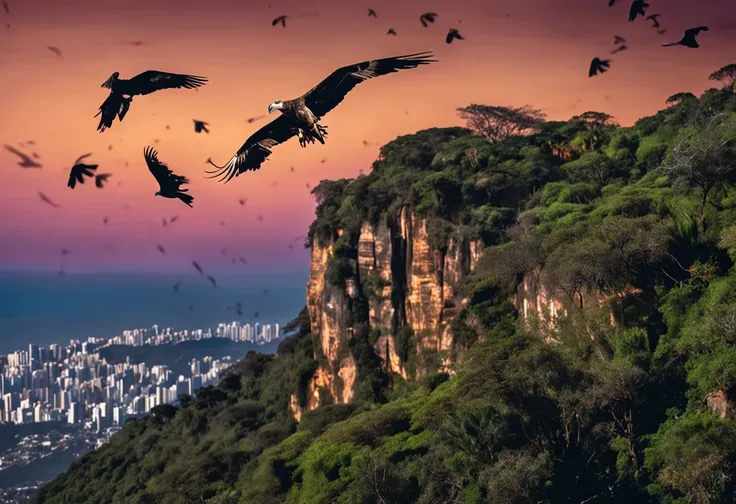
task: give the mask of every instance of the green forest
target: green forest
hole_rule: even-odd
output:
[[[219,383],[173,405],[157,406],[148,417],[128,421],[121,432],[100,449],[85,456],[38,492],[35,503],[161,503],[165,504],[396,503],[736,503],[736,193],[736,95],[730,85],[696,96],[682,92],[669,98],[664,109],[625,128],[602,112],[585,112],[566,121],[549,121],[535,108],[471,105],[459,110],[468,128],[435,128],[400,137],[384,146],[370,173],[351,180],[323,181],[314,191],[319,207],[307,241],[339,237],[326,276],[334,285],[350,272],[346,261],[354,256],[361,222],[391,221],[404,204],[428,219],[432,245],[441,248],[450,236],[482,239],[485,251],[475,271],[458,287],[469,300],[454,323],[455,373],[431,372],[416,381],[386,376],[371,344],[374,336],[358,314],[350,346],[360,370],[359,392],[350,404],[326,404],[294,421],[288,407],[292,392],[302,399],[319,357],[305,308],[289,326],[299,332],[281,342],[276,356],[249,353]],[[537,320],[521,321],[510,299],[524,276],[542,267],[549,290],[569,301],[569,312],[552,327]],[[397,345],[409,360],[412,337],[396,326]],[[598,293],[606,302],[589,303],[590,293]]]

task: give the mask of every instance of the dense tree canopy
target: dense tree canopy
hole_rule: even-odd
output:
[[[158,408],[145,418],[131,421],[108,444],[79,460],[65,473],[39,491],[38,503],[381,503],[724,503],[736,501],[736,282],[736,204],[733,189],[736,94],[712,88],[699,97],[672,100],[669,107],[624,129],[603,113],[587,112],[568,121],[543,122],[490,141],[463,128],[432,129],[401,137],[383,147],[371,173],[353,180],[325,181],[315,190],[319,202],[309,238],[334,243],[327,279],[336,293],[355,272],[357,237],[363,221],[394,227],[403,206],[428,219],[431,245],[441,250],[448,240],[481,239],[486,249],[474,272],[457,286],[465,300],[452,321],[454,374],[430,372],[415,382],[386,376],[373,348],[376,335],[366,324],[365,298],[376,298],[386,286],[385,278],[366,279],[350,310],[355,330],[349,345],[359,367],[358,393],[352,403],[326,405],[304,414],[301,423],[294,422],[289,409],[290,395],[305,405],[305,387],[321,358],[318,335],[311,334],[306,309],[292,325],[299,333],[281,343],[276,357],[249,353],[217,387],[209,387],[176,406]],[[548,325],[534,313],[522,320],[511,301],[520,283],[533,275],[568,310]],[[413,350],[417,335],[397,320],[394,334],[397,352],[407,365],[421,366]]]

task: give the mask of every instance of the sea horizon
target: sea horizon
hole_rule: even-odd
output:
[[[45,346],[52,344],[66,344],[73,339],[85,340],[89,337],[111,338],[131,329],[149,328],[156,324],[161,328],[170,327],[176,330],[215,329],[217,324],[237,321],[242,323],[283,324],[293,319],[305,304],[306,272],[258,273],[224,274],[217,278],[218,288],[213,287],[205,277],[197,274],[141,271],[78,271],[60,276],[58,272],[39,270],[0,271],[0,355],[26,349],[29,343]],[[238,316],[232,308],[236,302],[241,302],[243,316]],[[176,282],[181,282],[178,293],[172,288]]]

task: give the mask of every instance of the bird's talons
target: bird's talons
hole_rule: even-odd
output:
[[[322,126],[318,124],[316,124],[316,128],[318,132],[322,137],[326,137],[327,135],[327,128],[326,126]]]

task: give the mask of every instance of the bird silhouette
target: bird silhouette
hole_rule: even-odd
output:
[[[266,115],[258,115],[260,116],[251,117],[247,119],[247,121],[249,124],[266,117]]]
[[[209,129],[206,127],[210,125],[206,122],[197,120],[193,120],[194,122],[195,133],[200,133],[203,131],[208,134],[209,134]]]
[[[695,37],[702,31],[709,31],[709,28],[706,26],[699,26],[701,27],[692,28],[685,31],[683,37],[678,41],[662,45],[664,47],[679,45],[691,48],[696,48],[700,47]]]
[[[616,35],[614,35],[614,45],[626,44],[626,39],[623,38],[623,37]]]
[[[614,55],[620,52],[628,49],[628,46],[624,44],[622,44],[610,52],[610,54]]]
[[[112,174],[108,173],[102,173],[104,174],[99,174],[95,175],[95,184],[97,188],[102,189],[103,187],[103,183],[107,181],[110,176],[112,176]]]
[[[651,20],[653,24],[652,25],[653,28],[658,29],[660,28],[660,23],[659,25],[658,18],[662,15],[660,14],[656,13],[650,15],[646,17],[646,20]]]
[[[207,78],[193,75],[168,73],[155,70],[147,70],[130,79],[119,79],[119,72],[115,72],[100,86],[111,90],[108,98],[104,101],[95,117],[101,116],[97,130],[101,132],[111,127],[115,117],[122,121],[130,107],[134,95],[146,95],[160,90],[177,88],[192,89],[198,88],[207,82]]]
[[[207,276],[207,280],[213,285],[213,287],[217,288],[218,287],[217,284],[216,279],[212,276]]]
[[[667,30],[665,29],[660,29],[662,30],[657,30],[657,33],[660,35],[664,34]]]
[[[10,13],[9,6],[7,2],[8,1],[3,0],[2,3],[3,8],[8,15]]]
[[[38,192],[39,197],[42,201],[55,208],[63,208],[58,204],[53,201],[41,191]]]
[[[103,217],[102,221],[104,225],[107,225],[109,220],[109,217],[105,216],[106,217]]]
[[[192,261],[192,264],[197,271],[201,274],[205,274],[204,273],[202,268],[197,261]]]
[[[285,29],[286,25],[286,20],[288,16],[284,15],[282,15],[272,20],[272,26],[276,26],[280,23]]]
[[[463,36],[461,35],[457,29],[453,28],[451,28],[448,32],[445,40],[447,44],[451,44],[455,39],[460,40],[464,40]]]
[[[154,195],[174,199],[179,199],[190,207],[192,207],[191,203],[194,199],[191,195],[185,194],[189,189],[180,189],[181,185],[189,183],[186,177],[174,174],[167,166],[159,161],[157,157],[157,151],[150,147],[144,148],[144,156],[150,172],[159,184],[160,188]]]
[[[377,16],[376,12],[372,9],[369,8],[368,11],[368,16],[376,18]]]
[[[643,0],[634,0],[630,8],[629,13],[629,21],[632,22],[635,20],[638,15],[645,16],[646,14],[645,9],[650,5]]]
[[[247,198],[241,198],[243,199],[239,199],[239,204],[244,207],[247,202]]]
[[[17,164],[23,168],[43,168],[42,164],[35,162],[31,157],[9,145],[4,145],[5,149],[19,157],[20,157],[21,161]]]
[[[72,189],[74,189],[77,183],[84,184],[84,176],[91,178],[95,176],[93,172],[98,168],[98,165],[89,165],[82,163],[76,162],[71,169],[69,177],[67,186]]]
[[[61,51],[58,47],[52,46],[48,46],[47,49],[52,52],[58,56],[63,59],[63,55]]]
[[[169,221],[171,224],[175,223],[179,218],[179,216],[177,215],[170,217]]]
[[[428,13],[422,14],[420,17],[420,21],[425,28],[428,27],[428,24],[434,23],[436,18],[438,15],[437,13],[429,12]]]
[[[596,57],[591,61],[589,72],[589,77],[593,77],[599,73],[605,73],[610,68],[610,64],[611,60],[602,60]]]
[[[182,281],[178,281],[174,284],[173,289],[176,292],[178,292],[180,287],[182,283]]]
[[[392,28],[391,28],[387,31],[387,35],[391,35],[396,36],[397,34],[397,32]]]
[[[247,260],[243,257],[239,257],[238,259],[241,263],[246,265],[248,264]]]
[[[157,247],[158,251],[162,253],[162,254],[166,254],[166,251],[164,247],[163,246],[159,244]]]
[[[615,4],[616,0],[609,0],[608,6],[611,7]]]

